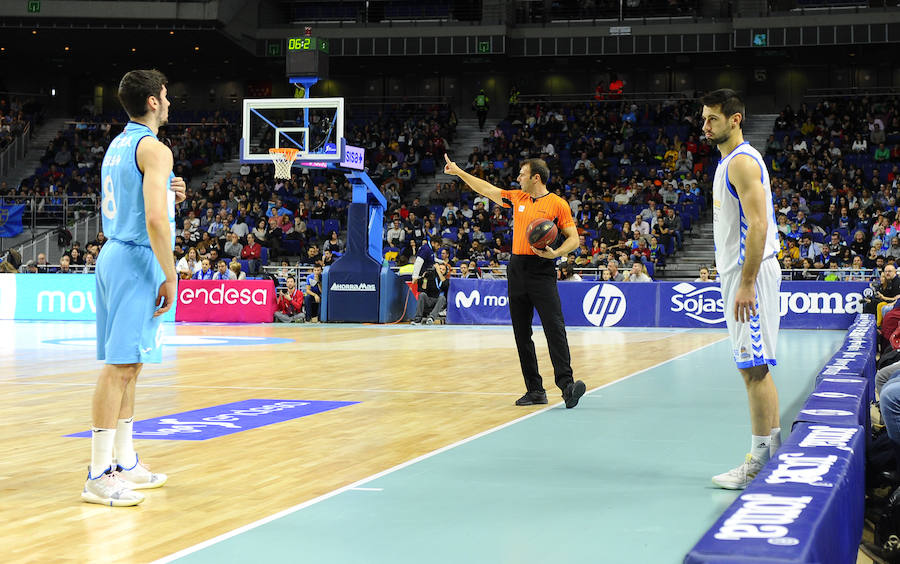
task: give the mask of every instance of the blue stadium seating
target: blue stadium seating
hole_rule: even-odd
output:
[[[434,176],[436,172],[436,165],[434,159],[429,157],[426,157],[421,160],[419,164],[420,171],[423,175],[427,175]]]
[[[333,231],[340,234],[341,230],[340,222],[336,219],[325,219],[323,227],[323,235]]]
[[[324,230],[324,222],[321,220],[315,219],[311,219],[307,221],[307,227],[318,235],[321,236]]]

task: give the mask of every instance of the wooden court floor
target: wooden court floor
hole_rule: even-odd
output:
[[[147,501],[135,508],[110,508],[82,503],[79,496],[90,458],[90,439],[63,436],[89,429],[91,395],[100,364],[94,359],[93,324],[0,322],[0,382],[0,535],[4,562],[145,562],[160,558],[517,418],[537,408],[514,407],[513,402],[524,390],[510,328],[313,325],[169,325],[167,338],[181,345],[204,345],[223,338],[242,339],[279,338],[287,342],[248,345],[168,347],[162,365],[146,365],[138,384],[136,421],[249,399],[353,401],[359,404],[205,441],[137,440],[140,457],[156,470],[170,474],[167,486],[146,492]],[[589,390],[724,338],[724,332],[581,330],[568,333],[575,375],[585,381]],[[536,331],[535,340],[551,404],[559,401],[542,333]]]

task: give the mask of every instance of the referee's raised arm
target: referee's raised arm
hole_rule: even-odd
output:
[[[501,190],[488,182],[472,175],[464,171],[454,162],[450,160],[448,154],[444,153],[446,162],[444,169],[444,174],[456,175],[467,184],[470,188],[498,204],[503,205]]]

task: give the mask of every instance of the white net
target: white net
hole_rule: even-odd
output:
[[[279,179],[291,179],[291,171],[293,163],[296,158],[299,151],[295,149],[270,149],[270,155],[275,166],[274,178]]]

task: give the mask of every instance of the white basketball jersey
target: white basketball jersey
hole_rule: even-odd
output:
[[[713,210],[716,269],[721,275],[740,269],[744,263],[745,255],[745,242],[748,226],[736,191],[727,177],[728,164],[736,155],[745,154],[756,160],[761,170],[761,180],[765,191],[766,205],[767,230],[762,260],[778,255],[779,247],[769,175],[762,157],[759,152],[745,140],[729,154],[721,159],[716,170],[713,185]]]

